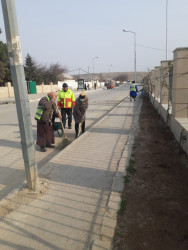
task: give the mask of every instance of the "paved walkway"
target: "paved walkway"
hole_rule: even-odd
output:
[[[80,137],[58,154],[40,169],[40,178],[46,179],[48,184],[46,192],[28,205],[22,206],[4,217],[0,222],[0,243],[1,249],[66,249],[70,250],[95,249],[110,249],[116,223],[116,217],[120,201],[120,193],[123,189],[123,177],[125,174],[125,167],[128,162],[134,138],[134,130],[137,124],[142,100],[138,97],[136,102],[130,102],[128,98],[123,101],[106,116]]]

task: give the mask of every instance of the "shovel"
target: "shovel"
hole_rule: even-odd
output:
[[[65,129],[61,118],[59,118],[61,125],[63,133],[64,139],[69,139],[66,137],[65,130]],[[59,109],[58,112],[60,115]]]
[[[59,118],[61,123],[63,133],[64,139],[67,139],[65,132],[65,129],[63,125],[62,119]]]
[[[81,129],[82,123],[79,123],[79,124],[78,137],[79,137],[81,133]]]

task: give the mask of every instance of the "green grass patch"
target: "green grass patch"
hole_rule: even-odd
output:
[[[121,229],[125,229],[126,227],[126,223],[125,222],[121,222],[119,225],[120,230]]]
[[[136,168],[135,170],[134,166],[130,165],[127,167],[127,172],[132,173],[130,174],[134,174],[136,172]]]
[[[132,148],[134,151],[137,147],[137,145],[135,144],[133,144]]]
[[[120,206],[119,213],[120,215],[124,215],[123,214],[126,208],[127,202],[125,198],[122,198],[121,203],[120,201]]]
[[[135,140],[132,146],[132,149],[135,150],[141,145],[141,143],[140,139],[138,140],[137,138],[136,142]]]
[[[129,164],[127,168],[127,172],[131,174],[134,174],[136,171],[135,167],[134,169],[135,161],[132,157],[129,161]]]
[[[123,177],[124,179],[124,183],[128,183],[130,181],[130,177],[131,176],[127,175]]]
[[[131,165],[131,166],[135,164],[135,160],[134,159],[130,159],[129,161],[129,165]]]
[[[137,145],[134,144],[132,147],[132,151],[133,150],[137,149]]]

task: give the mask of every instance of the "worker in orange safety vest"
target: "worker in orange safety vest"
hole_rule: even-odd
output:
[[[61,110],[62,120],[65,129],[66,123],[66,114],[68,117],[68,128],[71,129],[72,127],[72,110],[75,104],[75,98],[74,94],[72,90],[68,89],[68,85],[67,83],[63,83],[62,90],[59,92],[58,97],[57,107]]]

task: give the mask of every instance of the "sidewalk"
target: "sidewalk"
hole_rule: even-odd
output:
[[[128,162],[134,138],[134,130],[137,124],[142,100],[138,97],[136,102],[131,102],[127,99],[122,102],[106,116],[80,137],[67,147],[40,169],[40,178],[46,179],[47,185],[47,191],[28,205],[23,205],[4,217],[0,222],[1,233],[0,238],[1,249],[66,249],[70,250],[95,249],[110,249],[116,223],[116,215],[119,208],[120,197],[120,193],[123,189],[123,177],[125,174],[125,167]]]

